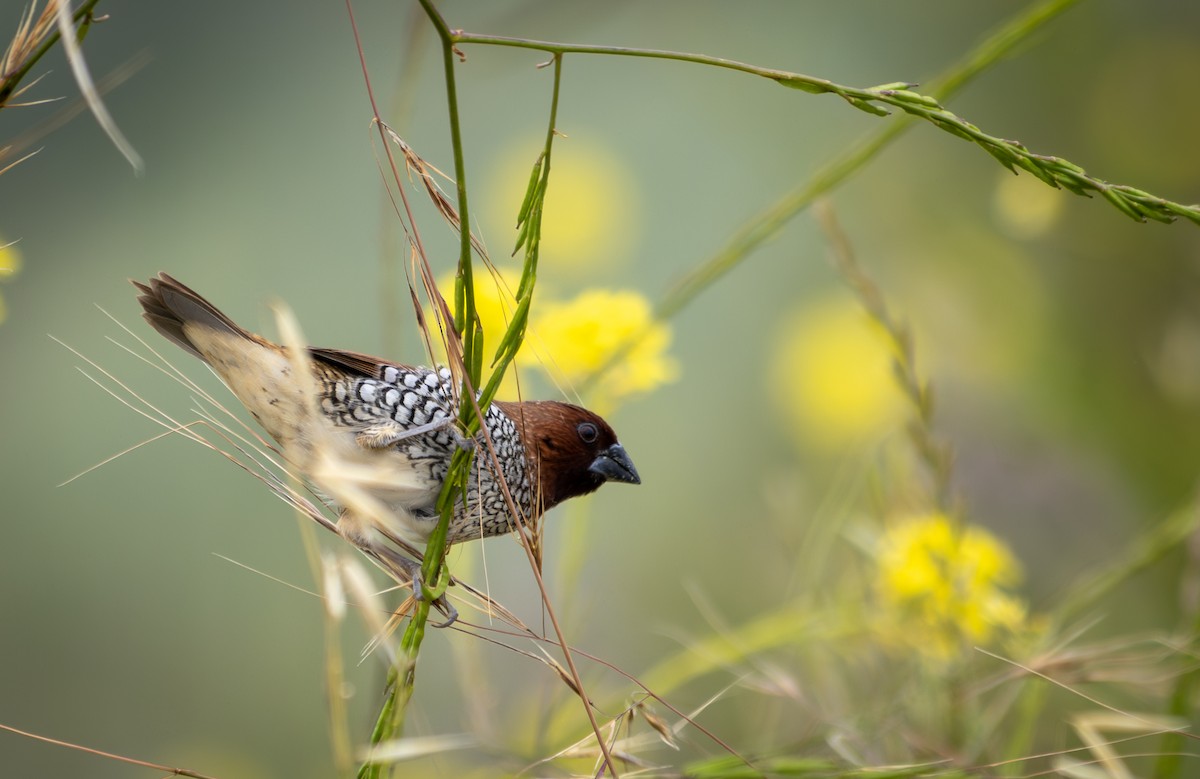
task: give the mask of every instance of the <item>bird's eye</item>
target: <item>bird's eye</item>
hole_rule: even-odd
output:
[[[591,444],[598,438],[598,431],[597,426],[590,422],[583,422],[578,425],[577,431],[581,439],[584,443]]]

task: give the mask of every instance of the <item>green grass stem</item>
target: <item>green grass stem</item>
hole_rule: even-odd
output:
[[[584,394],[604,374],[616,365],[660,323],[673,318],[688,307],[705,291],[748,259],[754,252],[818,199],[849,179],[915,123],[914,116],[906,114],[868,133],[826,163],[807,181],[787,194],[739,228],[727,244],[697,266],[663,294],[652,322],[581,383],[579,391]],[[1044,0],[1018,14],[995,30],[957,62],[928,84],[927,93],[943,102],[1017,48],[1047,24],[1081,0]]]

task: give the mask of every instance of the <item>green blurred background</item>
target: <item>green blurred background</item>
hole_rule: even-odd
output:
[[[83,50],[97,78],[148,52],[149,62],[106,96],[108,107],[147,165],[137,178],[87,114],[38,142],[41,153],[0,177],[0,243],[17,240],[24,267],[0,285],[7,314],[0,326],[0,506],[0,723],[223,777],[325,777],[332,771],[322,671],[322,609],[317,600],[220,560],[218,553],[303,587],[313,586],[291,513],[248,476],[184,440],[158,440],[63,488],[58,483],[159,431],[79,375],[80,360],[50,338],[52,334],[105,366],[158,405],[190,419],[188,394],[109,343],[130,340],[102,309],[150,340],[126,280],[168,270],[253,329],[273,331],[266,301],[286,300],[313,342],[421,361],[413,333],[384,333],[384,299],[407,300],[403,287],[381,288],[381,256],[389,242],[370,110],[344,5],[103,2]],[[980,149],[920,125],[836,193],[833,201],[862,261],[917,333],[919,359],[939,389],[939,429],[956,446],[958,483],[970,516],[1012,544],[1026,571],[1025,595],[1035,611],[1193,494],[1200,447],[1200,231],[1193,224],[1137,225],[1102,201],[1022,189],[1011,202],[1037,204],[1031,219],[998,204],[1008,174]],[[796,314],[842,292],[819,231],[804,215],[673,321],[680,381],[620,408],[611,418],[644,477],[643,487],[603,489],[584,513],[588,562],[570,601],[555,600],[576,644],[637,673],[709,627],[690,594],[698,590],[734,623],[772,604],[795,542],[847,476],[868,469],[867,446],[808,441],[772,406],[771,361]],[[593,286],[637,288],[653,299],[852,139],[886,121],[743,74],[672,62],[568,56],[550,201],[560,192],[579,198],[558,219],[582,221],[546,238],[544,284],[562,296]],[[1200,202],[1200,104],[1193,98],[1200,65],[1200,5],[1182,0],[1085,1],[948,103],[986,131],[1083,165],[1096,175],[1183,202]],[[514,36],[702,52],[859,85],[931,79],[1022,3],[990,1],[708,3],[446,2],[450,26]],[[551,75],[532,52],[470,46],[458,72],[477,228],[495,256],[507,255],[519,191],[544,130]],[[439,54],[408,2],[356,4],[373,84],[403,137],[432,164],[452,172]],[[451,650],[462,635],[433,632],[422,655],[411,733],[468,730]],[[1106,603],[1100,633],[1173,628],[1179,616],[1179,560],[1127,586]],[[138,776],[131,768],[0,733],[0,775]],[[487,543],[488,582],[495,597],[537,626],[539,605],[519,548],[503,539]],[[497,719],[545,669],[486,646],[484,672],[498,678]],[[351,670],[356,736],[376,714],[382,672],[374,658]],[[422,207],[420,224],[442,269],[454,262],[454,239],[435,214]],[[32,96],[78,95],[60,51],[36,70],[50,73]],[[54,105],[2,111],[0,145],[56,111]],[[223,390],[194,360],[151,341],[216,393]],[[729,681],[717,677],[675,701],[686,711]],[[0,35],[15,29],[21,5],[0,2]],[[548,567],[562,539],[559,515],[548,526]],[[366,636],[353,624],[345,632],[350,659]],[[716,710],[706,722],[719,733],[737,713]]]

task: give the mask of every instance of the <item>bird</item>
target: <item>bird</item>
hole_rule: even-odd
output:
[[[210,366],[266,432],[279,443],[283,456],[319,490],[334,496],[337,490],[314,464],[314,451],[332,448],[341,461],[374,469],[364,489],[381,511],[364,512],[351,505],[339,505],[338,532],[363,551],[402,570],[410,578],[415,596],[421,599],[420,563],[399,550],[424,545],[438,522],[437,501],[456,449],[477,448],[465,494],[459,497],[448,526],[447,544],[506,534],[522,521],[512,515],[500,479],[525,522],[566,500],[591,493],[607,482],[641,484],[640,474],[609,424],[596,413],[577,405],[553,400],[493,401],[484,412],[481,431],[470,440],[459,430],[456,386],[450,369],[409,365],[347,350],[307,347],[305,360],[297,360],[289,348],[242,328],[209,301],[163,271],[144,283],[132,279],[145,320],[161,335]],[[453,608],[440,596],[435,602],[454,622]],[[310,376],[295,375],[306,365]]]

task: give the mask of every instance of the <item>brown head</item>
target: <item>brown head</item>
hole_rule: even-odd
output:
[[[574,405],[555,401],[497,402],[496,404],[514,421],[522,437],[528,459],[536,474],[541,508],[546,510],[566,500],[592,492],[607,481],[640,484],[640,478],[632,462],[609,425],[595,413]]]

